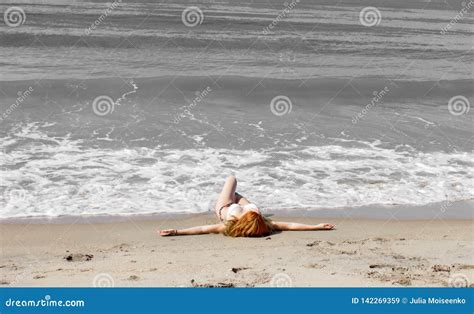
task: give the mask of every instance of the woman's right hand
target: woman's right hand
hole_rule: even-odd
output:
[[[337,227],[336,226],[332,224],[323,223],[316,226],[319,228],[317,229],[322,230],[331,230],[335,228],[333,227]]]
[[[167,229],[163,230],[160,230],[159,232],[161,236],[172,236],[177,234],[177,230],[175,229]]]
[[[318,224],[317,226],[319,229],[320,230],[331,230],[335,228],[335,225],[327,223],[320,223],[322,224]]]

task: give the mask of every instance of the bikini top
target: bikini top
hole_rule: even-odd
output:
[[[239,205],[234,203],[228,207],[227,213],[225,219],[227,221],[232,219],[232,215],[233,216],[235,217],[238,212],[242,210],[258,210],[258,207],[254,204]]]

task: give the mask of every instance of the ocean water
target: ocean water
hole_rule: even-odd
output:
[[[424,204],[474,199],[473,178],[473,60],[472,45],[474,18],[471,2],[449,1],[343,1],[336,4],[329,1],[251,1],[176,1],[160,2],[139,0],[115,2],[89,1],[31,1],[0,2],[1,15],[14,5],[23,9],[23,24],[16,27],[0,24],[0,218],[77,215],[120,215],[185,212],[192,213],[210,211],[227,174],[237,175],[239,192],[267,211],[310,209],[315,210],[369,205]],[[365,7],[375,7],[375,21],[359,17]],[[197,20],[183,18],[183,11],[192,6]]]

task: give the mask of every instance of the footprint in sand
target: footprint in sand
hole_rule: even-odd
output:
[[[34,279],[42,279],[47,277],[43,275],[42,275],[37,275],[32,278]]]
[[[310,247],[317,246],[333,246],[336,244],[328,241],[324,241],[316,240],[318,241],[314,241],[310,243],[306,244],[306,246]]]
[[[412,284],[411,279],[407,277],[403,277],[405,278],[401,278],[393,282],[395,284],[403,285],[404,286],[408,286]]]
[[[134,281],[136,281],[140,279],[140,277],[136,275],[130,275],[127,280]]]
[[[453,264],[452,267],[455,268],[465,270],[474,269],[474,265],[466,264]]]
[[[325,265],[317,264],[316,264],[308,264],[303,266],[306,268],[319,269],[321,269],[325,267]]]
[[[121,243],[121,244],[113,246],[110,250],[116,250],[117,253],[119,251],[124,252],[129,252],[131,245],[127,243]]]

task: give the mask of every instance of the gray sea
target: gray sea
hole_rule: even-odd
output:
[[[118,1],[2,0],[0,27],[0,218],[43,216],[120,215],[209,211],[226,176],[234,173],[239,181],[239,191],[265,210],[316,210],[346,207],[405,204],[414,205],[473,200],[473,66],[474,2],[465,1],[203,1]]]

